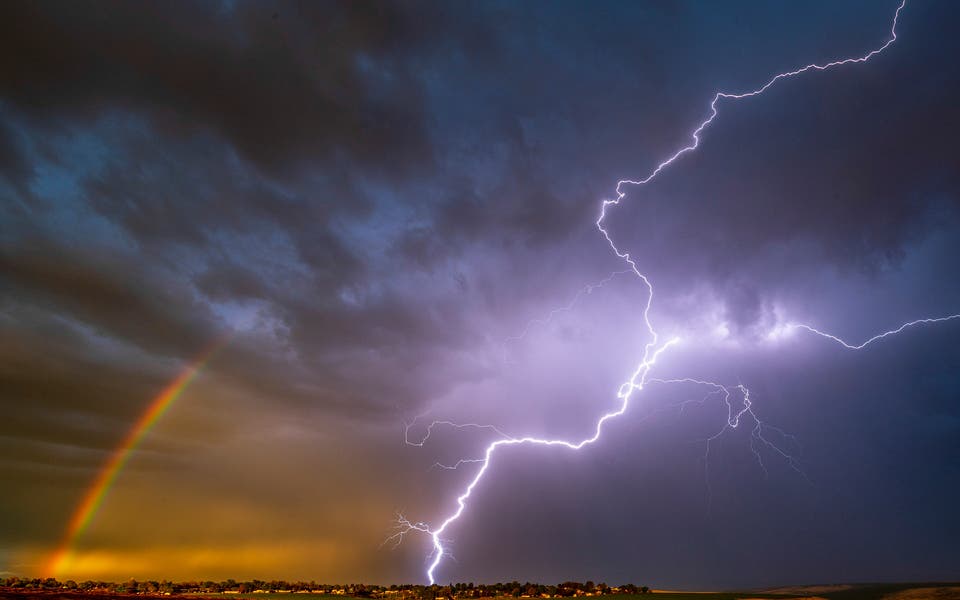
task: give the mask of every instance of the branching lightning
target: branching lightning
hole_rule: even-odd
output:
[[[561,307],[551,310],[545,317],[531,320],[527,324],[519,334],[506,338],[505,342],[516,342],[525,338],[534,326],[545,325],[549,323],[560,314],[573,310],[581,299],[597,290],[602,288],[618,276],[632,273],[631,268],[618,271],[614,271],[604,278],[594,283],[589,284],[580,289],[567,304]]]
[[[760,95],[780,80],[791,78],[810,71],[823,71],[849,64],[864,63],[881,53],[897,40],[897,23],[907,0],[903,0],[894,13],[889,36],[882,45],[861,56],[841,59],[823,64],[810,64],[794,70],[777,74],[757,89],[739,93],[717,92],[710,102],[708,115],[691,133],[689,143],[658,164],[646,177],[637,180],[625,179],[617,181],[614,198],[603,200],[595,225],[615,255],[629,266],[627,270],[614,273],[597,283],[584,287],[568,305],[553,311],[544,319],[532,321],[513,340],[522,339],[533,325],[547,323],[559,313],[570,310],[584,296],[619,275],[632,273],[642,282],[647,292],[642,312],[644,327],[649,338],[640,361],[629,377],[617,390],[618,408],[599,416],[592,435],[578,441],[509,436],[491,425],[459,424],[448,421],[434,421],[427,426],[425,435],[418,441],[410,441],[410,431],[415,421],[405,426],[405,440],[408,445],[423,446],[434,428],[441,425],[456,428],[480,428],[493,430],[500,437],[488,445],[481,458],[463,459],[452,465],[434,464],[438,468],[455,469],[466,464],[479,464],[479,469],[456,500],[456,509],[434,528],[423,522],[412,522],[399,513],[397,517],[395,532],[385,542],[401,543],[405,534],[413,532],[428,534],[432,541],[432,551],[428,557],[427,578],[433,585],[437,569],[449,551],[444,545],[443,535],[463,514],[473,492],[490,469],[494,456],[504,447],[526,445],[558,446],[571,450],[578,450],[599,440],[605,424],[626,412],[632,396],[650,384],[694,385],[709,388],[702,402],[716,395],[723,399],[727,407],[727,418],[722,428],[706,440],[705,462],[709,457],[710,444],[727,430],[738,428],[745,417],[752,421],[750,448],[762,469],[767,471],[759,448],[765,448],[777,454],[799,473],[803,474],[793,456],[766,435],[767,430],[773,432],[783,440],[796,440],[777,428],[764,424],[753,410],[749,389],[742,384],[728,386],[692,378],[672,379],[655,379],[648,376],[661,354],[681,341],[675,337],[660,344],[660,336],[653,326],[649,316],[654,296],[653,286],[628,252],[619,248],[604,224],[612,207],[618,206],[625,197],[624,186],[643,186],[651,182],[664,170],[683,156],[699,148],[703,133],[717,117],[720,100],[741,100]],[[793,329],[799,328],[834,341],[849,349],[859,350],[874,342],[920,324],[936,323],[960,318],[959,314],[944,317],[921,319],[904,324],[897,328],[877,335],[858,345],[851,344],[836,336],[807,325],[791,323],[787,327]],[[737,393],[742,401],[738,407],[730,397]]]
[[[960,314],[953,314],[948,316],[933,318],[925,318],[919,319],[905,323],[896,328],[876,335],[859,344],[851,344],[839,337],[829,333],[824,332],[806,324],[790,324],[788,327],[792,329],[802,329],[835,342],[848,349],[855,350],[860,350],[875,342],[897,334],[909,328],[923,324],[931,324],[944,322],[956,319],[960,319]]]
[[[409,423],[405,424],[404,434],[405,438],[405,443],[412,446],[423,447],[430,437],[435,427],[440,426],[445,426],[457,429],[488,429],[493,431],[503,438],[511,439],[511,437],[492,425],[488,425],[471,423],[461,424],[446,420],[435,420],[426,426],[424,436],[418,441],[411,441],[410,436],[410,431],[416,423],[417,419],[415,419]]]
[[[781,438],[785,438],[796,444],[796,439],[783,431],[762,421],[754,411],[749,388],[740,383],[734,386],[724,386],[714,382],[690,378],[668,379],[650,378],[646,383],[653,384],[689,384],[706,387],[711,390],[699,403],[704,402],[712,396],[719,396],[723,401],[727,409],[727,418],[720,430],[706,439],[706,449],[704,458],[705,466],[709,466],[710,443],[720,437],[726,430],[738,428],[743,418],[747,417],[753,421],[754,426],[751,432],[751,450],[761,468],[767,473],[766,466],[756,445],[759,443],[780,456],[796,471],[805,477],[796,459],[778,444],[764,436],[764,428],[775,431]],[[735,408],[731,398],[734,390],[740,394],[742,404],[739,409]],[[680,404],[681,408],[697,400],[689,400]]]
[[[457,509],[436,528],[432,529],[422,522],[412,523],[402,515],[398,515],[397,530],[387,541],[402,542],[403,536],[412,531],[427,533],[431,536],[433,543],[432,559],[427,571],[427,577],[431,584],[435,582],[434,572],[447,552],[443,544],[442,535],[449,526],[461,517],[467,506],[466,502],[489,468],[495,452],[501,447],[517,445],[532,445],[559,446],[574,450],[578,450],[599,440],[604,425],[607,421],[623,414],[628,408],[630,399],[634,392],[641,389],[648,373],[662,352],[679,342],[679,338],[674,338],[657,347],[656,334],[651,328],[654,340],[646,345],[643,358],[628,381],[621,386],[617,396],[620,401],[619,409],[605,414],[597,421],[593,435],[576,442],[562,439],[545,439],[530,437],[515,438],[505,437],[489,444],[480,463],[480,468],[461,495],[457,499]]]
[[[398,512],[396,516],[396,522],[394,528],[394,533],[387,538],[381,543],[381,547],[391,543],[394,548],[399,546],[403,541],[405,534],[414,531],[430,534],[431,532],[429,527],[426,523],[420,522],[412,522]]]

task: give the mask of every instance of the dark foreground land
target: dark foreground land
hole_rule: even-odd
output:
[[[768,600],[783,599],[806,600],[960,600],[960,582],[954,583],[903,583],[800,586],[767,590],[722,592],[688,592],[656,590],[641,594],[612,594],[609,600],[643,600],[655,597],[665,600]],[[7,600],[232,600],[369,600],[369,597],[356,597],[343,594],[334,594],[303,592],[278,592],[260,591],[249,593],[130,593],[107,590],[93,590],[87,591],[13,588],[0,586],[0,598]],[[515,596],[490,596],[489,600],[514,600]],[[446,600],[440,595],[435,600]]]

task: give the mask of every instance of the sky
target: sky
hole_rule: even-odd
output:
[[[424,582],[432,540],[411,531],[397,548],[385,543],[399,515],[436,526],[452,512],[477,463],[450,470],[434,466],[478,457],[501,434],[583,439],[610,409],[651,339],[643,319],[649,290],[615,257],[593,222],[620,179],[642,177],[687,142],[715,92],[755,89],[777,72],[868,52],[886,41],[897,2],[286,2],[8,2],[0,12],[0,573],[42,575],[84,497],[151,403],[201,355],[210,357],[127,458],[88,526],[68,540],[71,557],[55,574],[63,579],[310,579],[329,582]],[[579,451],[527,446],[499,450],[461,518],[443,533],[451,555],[437,568],[438,581],[583,580],[703,589],[799,583],[960,579],[960,321],[913,327],[856,352],[788,324],[802,322],[855,343],[914,319],[960,313],[960,159],[952,143],[960,134],[959,7],[950,1],[908,1],[893,45],[868,62],[786,79],[754,99],[724,103],[699,145],[646,186],[629,186],[604,223],[656,289],[648,316],[662,338],[681,337],[649,373],[652,379],[692,378],[745,386],[771,446],[756,443],[752,422],[730,429],[721,397],[693,384],[648,384],[594,444]],[[436,426],[419,446],[432,420],[490,425],[498,429]]]

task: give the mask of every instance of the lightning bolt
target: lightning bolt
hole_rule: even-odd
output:
[[[395,532],[387,538],[381,543],[381,547],[391,543],[394,549],[402,544],[405,534],[414,531],[430,534],[431,532],[429,526],[423,522],[411,522],[405,516],[398,512],[394,528]]]
[[[492,425],[469,423],[462,424],[453,422],[448,420],[435,420],[426,426],[424,436],[418,441],[411,441],[410,436],[410,432],[419,417],[409,423],[405,424],[405,443],[410,446],[423,447],[432,434],[434,428],[438,426],[445,426],[457,429],[488,429],[493,431],[504,438],[512,438]]]
[[[389,538],[397,543],[402,541],[404,534],[414,531],[430,534],[433,542],[432,560],[427,570],[427,577],[431,584],[435,583],[434,573],[447,552],[441,537],[447,528],[460,518],[467,506],[467,501],[490,467],[492,458],[498,449],[508,446],[525,445],[559,446],[572,450],[578,450],[599,440],[605,423],[625,413],[634,392],[642,389],[646,376],[662,352],[679,342],[679,338],[674,338],[656,348],[656,336],[654,332],[654,340],[646,345],[643,358],[628,381],[622,385],[617,395],[620,400],[619,408],[605,414],[598,419],[593,435],[576,442],[560,439],[546,439],[530,437],[515,438],[507,437],[495,441],[488,445],[482,459],[479,459],[481,466],[464,491],[457,499],[458,508],[434,530],[422,523],[412,523],[401,515],[398,515],[398,531]]]
[[[809,325],[796,323],[792,323],[787,326],[790,329],[802,329],[814,334],[833,341],[850,350],[860,350],[873,343],[883,339],[897,334],[907,329],[918,325],[940,323],[956,319],[960,319],[960,314],[947,315],[947,316],[932,318],[923,318],[904,323],[898,327],[876,335],[859,344],[852,344],[837,336],[817,329]]]
[[[701,400],[687,400],[678,404],[682,412],[691,401],[702,404],[714,396],[719,396],[727,407],[727,417],[722,427],[717,432],[705,439],[705,449],[703,459],[705,480],[707,491],[708,505],[712,494],[709,475],[711,444],[729,430],[738,428],[745,417],[752,420],[753,427],[750,433],[750,449],[765,476],[769,475],[758,445],[767,449],[778,455],[795,471],[809,482],[809,479],[801,468],[796,458],[779,444],[765,435],[765,428],[774,432],[779,436],[799,446],[795,437],[761,420],[754,410],[749,389],[741,383],[734,386],[725,386],[715,382],[690,378],[667,379],[649,378],[647,384],[687,384],[706,387],[710,390]],[[731,397],[735,389],[741,396],[743,406],[739,409],[735,409]]]
[[[760,467],[766,472],[766,467],[762,460],[762,456],[756,448],[754,442],[760,443],[785,459],[790,466],[800,474],[805,476],[795,458],[773,441],[766,438],[763,433],[764,428],[772,430],[782,437],[797,443],[795,438],[779,429],[762,421],[754,411],[749,389],[741,383],[734,386],[725,386],[714,382],[690,378],[668,379],[650,378],[647,383],[670,384],[690,384],[707,387],[711,390],[700,402],[701,404],[712,396],[717,395],[721,397],[727,409],[727,418],[722,428],[706,440],[707,446],[705,461],[708,457],[709,451],[709,443],[720,437],[726,430],[738,428],[743,418],[748,417],[753,421],[754,427],[751,433],[751,449]],[[742,406],[739,410],[735,409],[731,397],[734,389],[742,396]],[[679,404],[681,409],[694,400],[689,400]]]
[[[764,424],[753,410],[749,389],[743,385],[725,386],[717,383],[689,378],[668,380],[648,378],[648,374],[664,351],[680,342],[680,338],[672,338],[662,344],[649,316],[654,296],[653,286],[628,252],[619,249],[604,224],[611,208],[619,205],[626,195],[625,186],[643,186],[654,180],[661,172],[686,154],[699,148],[702,134],[719,115],[718,105],[722,100],[733,101],[759,96],[779,81],[813,71],[823,71],[851,64],[865,63],[885,50],[897,40],[897,23],[907,0],[902,0],[894,13],[889,36],[881,45],[861,56],[840,59],[822,64],[812,63],[791,71],[778,73],[756,89],[739,93],[717,92],[710,101],[708,115],[690,134],[690,142],[659,163],[647,176],[641,179],[622,179],[616,183],[614,199],[603,199],[595,225],[613,252],[645,286],[647,294],[642,313],[644,325],[650,340],[645,346],[641,360],[628,379],[618,388],[617,397],[620,401],[618,408],[599,417],[592,435],[578,441],[529,437],[512,437],[489,425],[468,424],[462,425],[447,421],[432,421],[420,442],[411,442],[409,434],[412,423],[406,426],[405,440],[409,445],[423,446],[435,426],[442,425],[457,428],[488,428],[502,436],[488,445],[481,458],[461,460],[451,466],[434,464],[442,468],[454,469],[464,464],[480,464],[479,469],[456,500],[456,509],[434,529],[424,522],[412,522],[398,513],[395,533],[385,540],[399,545],[406,533],[417,532],[429,535],[433,545],[425,575],[431,584],[435,583],[435,572],[449,551],[444,545],[443,535],[464,513],[472,493],[488,472],[495,456],[504,447],[528,445],[555,446],[577,451],[599,440],[605,423],[626,413],[633,394],[651,383],[705,385],[710,391],[703,401],[713,395],[719,395],[727,405],[727,419],[720,431],[707,439],[705,460],[709,458],[710,444],[727,430],[737,428],[745,417],[752,419],[754,426],[751,432],[751,450],[762,468],[767,471],[757,444],[778,454],[802,474],[794,458],[764,434],[766,428],[786,439],[794,439],[777,428]],[[874,342],[896,334],[910,327],[960,318],[960,314],[943,317],[922,319],[906,323],[897,328],[877,335],[858,345],[851,344],[836,336],[804,324],[787,324],[788,328],[799,328],[831,340],[849,349],[859,350]],[[533,321],[514,339],[522,339],[533,325],[549,322],[558,313],[571,309],[582,297],[621,273],[616,272],[600,282],[584,287],[567,306],[554,310],[544,319]],[[741,407],[736,408],[730,399],[734,389],[742,399]]]
[[[568,304],[550,311],[546,317],[530,320],[519,334],[509,337],[504,340],[505,343],[516,342],[524,339],[535,326],[540,326],[548,324],[556,317],[560,314],[573,310],[583,297],[591,294],[595,291],[602,288],[618,276],[632,273],[632,269],[624,269],[626,270],[614,271],[604,278],[594,283],[589,284],[580,289],[573,297]]]

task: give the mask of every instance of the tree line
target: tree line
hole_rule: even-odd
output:
[[[522,584],[516,581],[489,584],[459,583],[444,586],[436,585],[395,584],[387,586],[360,584],[334,585],[300,581],[290,582],[279,580],[266,581],[262,580],[238,581],[231,579],[220,581],[190,581],[180,582],[147,580],[141,581],[133,579],[120,583],[89,580],[79,582],[68,580],[11,577],[4,579],[0,578],[0,586],[10,589],[45,591],[63,590],[80,592],[148,595],[258,593],[308,593],[338,595],[355,598],[380,598],[390,600],[460,600],[495,597],[534,598],[560,598],[624,594],[644,594],[650,591],[648,587],[626,584],[613,587],[603,583],[567,581],[556,585],[549,585],[527,582]]]

